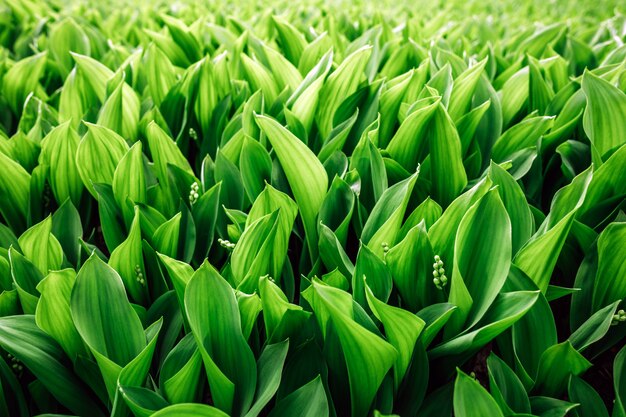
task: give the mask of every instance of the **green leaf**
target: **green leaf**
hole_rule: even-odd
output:
[[[613,223],[606,227],[600,235],[598,239],[598,267],[593,288],[592,307],[592,311],[597,311],[607,305],[617,300],[621,300],[626,298],[626,284],[615,278],[621,276],[626,267],[626,263],[622,253],[623,245],[617,242],[622,242],[626,235],[626,223]]]
[[[289,341],[287,340],[271,345],[267,345],[262,352],[259,358],[257,367],[258,371],[257,382],[257,389],[252,407],[245,415],[247,417],[256,417],[274,396],[280,384],[283,368],[289,347]]]
[[[0,345],[5,350],[20,360],[58,401],[73,412],[79,415],[105,416],[99,404],[72,371],[65,367],[64,363],[66,359],[60,346],[49,336],[36,326],[34,316],[30,315],[0,317]]]
[[[170,351],[161,366],[161,370],[159,376],[159,384],[162,390],[164,397],[171,403],[177,403],[194,402],[198,397],[198,393],[204,386],[200,383],[200,379],[202,364],[202,358],[194,339],[193,335],[189,333]]]
[[[129,148],[125,140],[115,132],[105,127],[89,123],[85,123],[87,127],[87,132],[78,145],[76,152],[76,165],[80,178],[85,186],[94,198],[98,199],[98,195],[93,184],[102,183],[112,185],[114,175],[117,165],[127,152]]]
[[[414,314],[400,308],[388,305],[376,298],[368,284],[365,289],[366,292],[367,302],[374,315],[382,322],[384,327],[386,336],[391,344],[396,348],[398,354],[394,368],[394,375],[395,387],[398,388],[406,373],[413,355],[417,340],[425,326],[425,322]]]
[[[570,341],[568,341],[555,345],[545,351],[541,357],[533,390],[547,396],[557,397],[566,389],[568,381],[571,375],[576,376],[581,374],[591,367],[591,363],[575,350]]]
[[[266,276],[260,278],[259,283],[259,292],[261,297],[263,316],[267,338],[268,341],[274,341],[281,340],[285,332],[288,337],[290,333],[296,333],[300,331],[304,320],[310,316],[310,312],[305,312],[302,307],[288,302],[287,298],[280,288]]]
[[[152,417],[227,417],[227,414],[214,407],[202,404],[194,404],[189,403],[185,404],[175,404],[162,409],[153,414]]]
[[[121,277],[126,290],[129,294],[132,301],[143,305],[147,299],[147,276],[143,258],[142,245],[142,240],[140,226],[140,218],[139,209],[136,207],[134,217],[126,240],[113,250],[110,257],[109,264]]]
[[[314,279],[311,286],[303,294],[312,307],[318,318],[322,314],[328,318],[328,322],[337,334],[347,369],[349,379],[352,417],[359,417],[367,415],[376,394],[385,376],[394,363],[397,357],[397,351],[392,345],[357,323],[337,306],[334,298],[342,295],[342,291],[326,285],[318,280]],[[367,368],[361,365],[368,362]]]
[[[603,158],[611,151],[626,143],[626,130],[623,125],[614,121],[626,119],[626,94],[612,84],[588,71],[584,72],[581,85],[587,101],[583,117],[583,127],[591,142]]]
[[[394,136],[391,139],[387,147],[389,154],[407,170],[413,171],[423,159],[428,148],[428,143],[425,136],[430,122],[438,108],[440,101],[439,99],[425,98],[413,104],[411,112],[400,125]]]
[[[463,332],[457,336],[433,348],[429,353],[429,357],[434,358],[457,354],[461,354],[469,352],[474,352],[486,344],[515,323],[528,312],[537,300],[539,293],[536,291],[518,291],[514,292],[500,293],[497,297],[490,308],[481,320],[473,327]]]
[[[267,417],[287,417],[297,415],[304,417],[329,417],[329,406],[320,375],[319,374],[316,378],[309,382],[279,401]]]
[[[61,245],[52,233],[52,217],[49,216],[41,222],[31,227],[19,237],[18,241],[23,253],[39,270],[43,274],[47,274],[49,270],[59,270],[63,261],[63,251]]]
[[[513,260],[514,264],[527,274],[544,294],[548,288],[549,282],[560,252],[571,227],[574,217],[574,213],[570,213],[549,230],[544,232],[540,229],[519,251]]]
[[[75,206],[79,205],[83,189],[83,183],[79,175],[78,166],[76,159],[76,154],[80,139],[76,132],[69,121],[56,127],[47,134],[42,142],[42,152],[40,156],[40,163],[46,163],[49,167],[49,179],[53,194],[58,202],[63,202],[69,197]]]
[[[316,120],[318,128],[323,138],[327,138],[333,127],[333,122],[335,113],[345,98],[356,92],[362,77],[363,73],[372,53],[372,46],[365,46],[346,56],[341,63],[328,77],[319,94],[319,101],[325,105],[319,106],[316,116]]]
[[[258,219],[247,227],[232,252],[231,267],[235,283],[243,292],[253,292],[258,286],[258,278],[271,272],[270,267],[272,259],[272,243],[277,232],[280,209]]]
[[[475,89],[487,63],[487,59],[483,59],[483,60],[468,68],[455,79],[448,106],[448,112],[450,116],[456,123],[462,116],[468,112]]]
[[[128,301],[122,280],[118,273],[93,254],[92,254],[79,271],[72,291],[70,303],[72,317],[77,330],[94,355],[102,371],[110,396],[114,392],[120,370],[138,356],[146,346],[146,338],[142,325],[136,312]]]
[[[489,415],[495,417],[505,417],[497,403],[481,385],[475,380],[460,370],[457,370],[457,375],[454,386],[454,395],[453,399],[454,411],[455,416],[460,417],[480,417]]]
[[[506,415],[510,415],[514,413],[530,413],[531,409],[528,396],[522,383],[511,368],[501,359],[494,354],[492,352],[487,359],[488,372],[489,376],[489,384],[492,395],[502,410]]]
[[[609,414],[602,398],[590,385],[577,376],[572,376],[569,381],[568,390],[568,397],[571,401],[579,404],[579,407],[577,407],[576,412],[580,417],[609,417]]]
[[[26,229],[27,224],[26,219],[28,208],[30,189],[29,187],[31,176],[21,165],[0,151],[0,163],[5,169],[0,170],[0,213],[12,230],[18,233]]]
[[[609,330],[615,313],[621,301],[621,299],[599,310],[595,313],[575,331],[570,336],[568,340],[577,351],[581,352],[594,343],[604,337]]]
[[[230,286],[211,265],[205,262],[195,273],[187,285],[185,293],[185,307],[190,326],[203,359],[213,399],[217,407],[225,412],[237,415],[249,409],[253,399],[256,382],[257,369],[253,354],[242,333],[241,320],[236,298],[233,290]]]
[[[115,131],[132,142],[136,139],[140,115],[140,104],[139,99],[135,92],[124,81],[124,72],[118,72],[107,84],[107,90],[112,89],[101,107],[97,123],[102,126]]]
[[[419,171],[405,180],[392,186],[385,191],[377,202],[364,227],[361,238],[364,244],[368,245],[375,254],[381,257],[384,252],[383,246],[387,244],[390,248],[395,245],[412,191],[418,176]]]
[[[534,226],[534,220],[523,190],[511,175],[498,165],[492,162],[489,169],[489,176],[493,182],[493,184],[498,186],[498,190],[501,199],[508,213],[511,224],[512,254],[516,254],[521,247],[529,240],[533,232]]]
[[[500,136],[493,146],[492,158],[497,162],[502,162],[508,159],[511,159],[514,153],[526,148],[537,145],[537,142],[544,133],[553,126],[554,117],[542,116],[535,117],[530,117],[514,125]]]
[[[121,159],[114,173],[112,187],[116,202],[123,212],[126,221],[130,222],[133,216],[133,203],[145,203],[147,198],[145,177],[144,173],[142,147],[141,142],[136,142]]]
[[[149,417],[156,411],[166,407],[169,405],[159,394],[145,388],[135,387],[126,387],[120,386],[119,390],[126,404],[136,417]]]
[[[462,159],[460,139],[456,128],[447,112],[440,102],[433,114],[430,129],[429,139],[431,171],[432,191],[435,200],[445,207],[449,205],[461,192],[467,184],[467,178]]]
[[[35,315],[37,326],[55,339],[71,359],[75,359],[79,354],[86,355],[86,350],[73,322],[70,310],[70,297],[75,282],[76,274],[74,270],[70,269],[66,269],[59,271],[52,271],[37,285],[37,289],[41,294]]]
[[[239,162],[243,185],[250,201],[254,201],[263,190],[265,186],[265,182],[271,182],[272,166],[272,162],[268,153],[265,149],[258,141],[246,136],[241,151]]]
[[[496,189],[492,189],[482,199],[472,206],[462,219],[457,232],[455,243],[455,251],[449,301],[458,306],[459,310],[451,320],[446,330],[448,335],[454,334],[466,326],[471,326],[478,322],[489,308],[503,286],[509,271],[511,255],[511,224],[505,208]],[[446,274],[439,269],[439,275]],[[443,259],[444,265],[447,260]]]
[[[179,212],[157,228],[152,238],[155,250],[174,259],[177,255],[179,244],[179,240],[181,229],[181,220],[182,216],[181,212]]]
[[[306,145],[277,122],[269,117],[257,116],[255,121],[267,136],[275,151],[282,166],[300,211],[305,226],[307,243],[312,259],[317,254],[317,215],[322,204],[328,188],[328,177],[322,164]]]
[[[37,267],[25,257],[18,252],[13,246],[8,250],[8,256],[11,268],[11,275],[19,296],[21,306],[25,314],[34,314],[38,301],[39,293],[36,289],[37,284],[43,279],[43,275]]]
[[[23,105],[24,105],[28,95],[34,92],[39,96],[40,90],[39,79],[40,79],[46,66],[47,58],[47,52],[42,52],[23,59],[15,63],[4,75],[2,81],[2,92],[14,114],[21,115]]]

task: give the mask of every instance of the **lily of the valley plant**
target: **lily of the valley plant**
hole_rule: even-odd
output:
[[[0,417],[56,416],[113,417],[364,417],[368,416],[471,417],[626,417],[626,146],[626,10],[620,1],[454,0],[443,2],[316,2],[276,0],[257,5],[248,2],[0,0]]]

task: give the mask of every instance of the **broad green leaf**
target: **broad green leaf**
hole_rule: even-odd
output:
[[[540,229],[519,251],[512,262],[529,276],[543,293],[547,290],[550,279],[560,253],[570,229],[574,218],[574,213],[570,213],[549,230],[542,233]]]
[[[529,240],[533,232],[534,222],[527,200],[522,189],[512,176],[498,165],[491,163],[489,170],[489,176],[493,182],[493,184],[498,186],[498,190],[501,199],[508,213],[511,224],[512,254],[516,254],[519,249]]]
[[[128,407],[136,417],[147,417],[152,415],[156,411],[166,407],[169,405],[160,395],[155,392],[145,388],[135,387],[128,387],[120,386],[119,389],[123,399]]]
[[[123,212],[126,221],[130,222],[134,214],[133,203],[145,203],[147,198],[143,161],[142,146],[141,142],[136,142],[121,159],[113,175],[112,187],[116,202]]]
[[[239,414],[248,410],[252,402],[256,385],[257,370],[253,354],[242,333],[241,320],[236,298],[232,288],[211,265],[205,262],[194,274],[188,284],[185,293],[185,307],[190,326],[203,359],[212,397],[217,407],[227,413]]]
[[[419,171],[407,179],[387,189],[376,203],[363,229],[361,240],[370,247],[373,252],[379,256],[383,255],[385,245],[392,247],[395,245],[409,200],[419,173]]]
[[[60,269],[63,261],[63,251],[61,245],[52,233],[52,217],[48,216],[46,219],[30,228],[19,237],[18,241],[23,253],[39,270],[43,274],[47,274],[49,270],[56,270]]]
[[[584,71],[581,86],[587,100],[587,104],[583,117],[583,124],[585,132],[593,145],[603,157],[626,142],[626,131],[623,124],[615,123],[616,120],[623,120],[626,116],[626,94],[612,84],[588,71]]]
[[[200,382],[202,363],[202,357],[196,345],[193,334],[189,333],[170,351],[161,366],[161,371],[159,375],[159,384],[162,390],[164,397],[171,403],[178,403],[193,402],[198,399],[199,392],[204,386]]]
[[[249,137],[245,137],[239,159],[239,164],[243,185],[250,201],[254,201],[263,190],[265,186],[265,182],[270,182],[272,173],[272,161],[266,149],[257,141]]]
[[[140,104],[139,99],[134,91],[128,87],[123,78],[124,73],[120,72],[107,84],[107,90],[112,88],[112,92],[108,93],[106,99],[101,107],[97,123],[102,126],[118,132],[122,136],[131,142],[135,141],[137,135],[137,131],[140,115]],[[111,87],[112,83],[116,87]]]
[[[367,284],[365,290],[368,305],[374,314],[382,323],[384,327],[386,335],[389,341],[396,349],[398,354],[394,368],[394,375],[395,387],[399,387],[405,375],[411,361],[417,341],[425,325],[424,321],[415,315],[403,309],[385,304],[384,302],[376,298]]]
[[[22,113],[22,108],[29,94],[33,93],[40,94],[40,90],[39,80],[43,74],[47,60],[47,52],[41,52],[18,61],[5,72],[2,81],[2,92],[14,114],[19,115]]]
[[[569,340],[553,346],[545,351],[541,357],[533,390],[547,396],[559,396],[566,388],[570,376],[577,376],[581,374],[591,367],[591,363],[575,350]]]
[[[598,268],[593,288],[592,303],[592,310],[597,311],[605,306],[617,300],[621,300],[626,298],[626,283],[616,277],[623,276],[626,265],[625,259],[622,253],[623,245],[617,242],[622,242],[626,234],[626,223],[613,223],[608,226],[600,235],[598,239]]]
[[[92,254],[79,271],[72,291],[70,303],[72,317],[77,330],[94,355],[102,371],[110,396],[113,394],[121,368],[127,365],[137,357],[146,346],[146,337],[141,323],[137,314],[128,300],[122,280],[118,273],[93,254]]]
[[[621,300],[618,300],[596,312],[584,323],[575,331],[571,334],[568,340],[577,351],[581,352],[594,343],[601,339],[609,330],[614,316]]]
[[[111,254],[109,264],[121,277],[126,290],[129,294],[132,301],[143,305],[147,299],[147,293],[148,279],[144,263],[142,249],[142,240],[140,226],[140,216],[139,211],[136,207],[134,216],[126,240],[119,245]]]
[[[81,338],[72,320],[70,309],[70,297],[75,282],[76,274],[74,270],[70,269],[65,269],[60,271],[52,271],[37,285],[37,289],[41,294],[35,315],[37,326],[55,339],[71,359],[75,359],[79,354],[86,355],[86,350]]]
[[[571,401],[579,404],[579,407],[577,407],[576,412],[580,417],[609,417],[609,414],[602,398],[587,382],[576,376],[571,376],[568,387],[568,397]]]
[[[94,198],[98,199],[98,194],[94,188],[94,184],[101,183],[112,185],[115,171],[120,161],[128,151],[129,147],[125,140],[115,132],[105,127],[86,122],[87,132],[80,141],[76,151],[76,166],[80,177],[84,185]]]
[[[18,163],[0,151],[0,163],[5,169],[0,170],[0,212],[7,223],[14,231],[19,232],[26,229],[26,220],[30,191],[29,184],[32,176]]]
[[[489,394],[478,382],[458,369],[454,387],[454,394],[453,403],[455,416],[460,417],[480,417],[489,415],[495,417],[504,417],[504,415],[498,406],[497,402]]]
[[[461,152],[461,144],[459,136],[455,126],[447,112],[441,103],[440,103],[434,112],[430,126],[429,135],[429,140],[432,188],[432,193],[436,201],[442,205],[442,207],[446,207],[460,194],[467,184],[467,176],[463,164]]]
[[[249,225],[244,231],[234,249],[232,253],[231,262],[231,268],[236,286],[245,292],[253,292],[258,286],[258,278],[272,272],[270,268],[272,261],[272,244],[277,232],[281,211],[278,209],[269,214],[265,215]]]
[[[526,314],[536,301],[539,294],[537,291],[517,291],[499,294],[488,311],[476,325],[450,340],[439,345],[432,349],[429,353],[429,357],[436,358],[451,355],[469,352],[474,352],[510,327]]]
[[[10,263],[11,273],[20,301],[21,306],[25,314],[34,314],[38,301],[39,293],[35,286],[42,280],[44,276],[36,266],[12,246],[8,252],[8,256]]]
[[[214,407],[202,404],[182,403],[184,404],[175,404],[162,409],[152,414],[152,417],[227,417],[227,414]]]
[[[75,206],[79,205],[83,189],[83,183],[79,174],[76,158],[77,149],[79,144],[80,138],[72,126],[69,121],[54,128],[42,141],[42,152],[40,156],[40,163],[46,163],[49,167],[49,179],[53,194],[59,203],[63,202],[69,197]]]
[[[487,359],[488,372],[489,376],[489,386],[492,395],[505,414],[510,415],[514,413],[531,413],[530,404],[528,396],[522,383],[511,368],[501,359],[494,354],[492,352]]]
[[[329,407],[328,402],[320,376],[317,377],[290,394],[277,403],[268,416],[271,417],[288,417],[296,414],[303,417],[328,417],[329,413]]]
[[[452,319],[447,328],[447,334],[455,334],[465,326],[471,326],[478,322],[489,308],[503,286],[509,271],[511,255],[511,224],[505,208],[496,189],[492,189],[479,201],[470,208],[461,221],[455,241],[455,251],[451,281],[449,301],[458,306],[459,310]],[[439,269],[439,275],[446,274]],[[444,265],[447,259],[443,259]]]
[[[316,116],[317,125],[322,137],[327,138],[332,129],[335,113],[345,98],[356,92],[362,77],[363,73],[372,53],[372,46],[364,46],[346,57],[340,64],[328,77],[319,94],[319,99],[323,106],[319,106]]]
[[[176,73],[172,64],[165,53],[155,44],[151,44],[146,50],[145,54],[146,60],[146,73],[147,83],[150,95],[157,106],[160,105],[163,100],[176,81]]]
[[[270,341],[279,341],[285,332],[296,332],[300,331],[303,320],[310,316],[310,312],[305,312],[301,306],[289,303],[286,296],[276,284],[269,279],[266,275],[259,280],[259,289],[262,305],[263,316],[267,338]]]
[[[260,128],[264,131],[277,154],[297,203],[305,226],[307,243],[312,257],[317,254],[317,215],[328,189],[328,177],[321,163],[305,144],[274,120],[264,116],[257,116],[256,121]]]
[[[257,382],[257,389],[252,407],[245,415],[247,417],[256,417],[274,396],[280,384],[283,368],[289,347],[289,340],[266,346],[259,357],[257,367],[258,371]]]
[[[104,416],[101,406],[90,391],[86,390],[84,385],[71,370],[64,365],[66,359],[60,346],[49,336],[36,326],[34,316],[30,315],[20,315],[0,318],[0,346],[17,358],[30,370],[51,394],[62,404],[73,412],[79,415],[85,415]]]
[[[418,165],[423,159],[428,149],[428,144],[426,133],[430,122],[438,108],[440,101],[439,99],[433,101],[430,97],[417,102],[411,107],[416,107],[404,120],[400,125],[395,134],[390,140],[387,149],[390,155],[406,169],[410,171],[415,170]]]
[[[328,318],[327,329],[330,324],[337,334],[347,369],[349,379],[352,417],[366,416],[385,375],[394,364],[397,357],[397,351],[392,345],[357,323],[352,318],[339,308],[334,299],[342,294],[342,291],[326,285],[314,279],[311,286],[305,291],[304,296],[311,305],[316,315],[324,314]],[[371,365],[363,368],[362,363],[367,363]]]

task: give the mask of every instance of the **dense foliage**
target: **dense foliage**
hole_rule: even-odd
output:
[[[278,1],[266,5],[127,2],[0,0],[0,416],[62,415],[97,416],[340,416],[531,416],[626,417],[626,313],[620,304],[626,297],[626,18],[612,1],[476,1],[307,4],[303,1]]]

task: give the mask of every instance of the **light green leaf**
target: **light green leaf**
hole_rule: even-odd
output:
[[[322,204],[328,188],[328,177],[322,164],[306,145],[295,136],[273,119],[263,116],[256,116],[257,123],[267,136],[274,149],[283,168],[301,214],[305,226],[307,243],[313,259],[317,252],[317,215]]]
[[[242,333],[241,320],[236,298],[232,288],[211,265],[205,262],[194,274],[187,286],[185,293],[185,307],[190,326],[203,359],[213,400],[218,408],[230,414],[238,415],[248,409],[252,403],[257,380],[257,369],[253,354]]]
[[[128,151],[129,148],[125,140],[115,132],[105,127],[89,123],[86,123],[87,131],[79,143],[76,152],[76,166],[80,177],[84,185],[97,200],[99,196],[93,186],[97,183],[112,184],[114,175],[116,168],[120,161]]]
[[[626,94],[609,82],[586,70],[582,78],[582,89],[587,100],[587,104],[583,117],[583,127],[591,142],[603,158],[611,151],[626,143],[626,129],[623,124],[614,121],[626,119]]]
[[[460,370],[457,370],[457,375],[454,386],[454,395],[453,399],[454,411],[455,416],[460,417],[481,417],[485,416],[500,417],[504,416],[497,403],[482,386],[478,382],[467,375]]]

